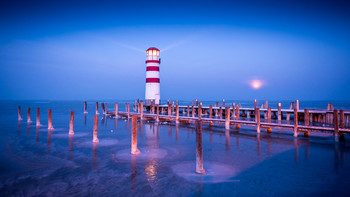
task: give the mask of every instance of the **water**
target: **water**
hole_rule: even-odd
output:
[[[264,130],[258,137],[252,127],[243,127],[239,131],[232,128],[226,135],[222,127],[216,126],[210,128],[207,124],[203,124],[203,145],[204,167],[209,174],[203,176],[193,173],[195,162],[195,136],[194,125],[155,124],[147,121],[138,124],[138,147],[142,154],[138,156],[132,156],[128,154],[131,148],[131,121],[126,119],[106,119],[103,115],[99,114],[98,136],[100,144],[92,144],[93,118],[95,110],[95,102],[88,102],[88,114],[83,114],[83,101],[52,101],[48,102],[28,101],[1,101],[0,106],[0,149],[0,196],[62,196],[66,195],[121,196],[280,196],[348,196],[347,188],[350,183],[350,152],[348,135],[345,143],[335,143],[332,135],[293,138],[291,133],[276,131],[268,135]],[[68,137],[70,111],[75,111],[74,128],[75,136]],[[47,132],[47,109],[52,109],[54,131]],[[35,128],[36,107],[41,107],[41,128]],[[26,121],[27,107],[31,107],[31,118],[33,122],[28,125]],[[18,125],[17,116],[17,105],[22,107],[22,120]],[[328,102],[319,102],[314,108],[325,108]],[[338,103],[339,106],[348,109],[349,103]],[[115,108],[112,102],[108,102],[108,110]],[[119,103],[119,109],[124,110],[124,103]],[[300,102],[301,108],[308,102]]]

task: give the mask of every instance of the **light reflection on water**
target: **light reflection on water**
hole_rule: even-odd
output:
[[[187,196],[204,194],[209,195],[286,195],[344,195],[349,182],[350,173],[349,169],[350,159],[349,143],[335,144],[332,137],[294,138],[288,134],[275,132],[271,134],[263,132],[258,136],[251,128],[231,129],[227,131],[216,126],[203,125],[203,136],[204,168],[216,170],[220,167],[220,175],[201,177],[202,181],[195,181],[187,176],[180,176],[173,166],[179,166],[182,170],[186,165],[189,169],[195,161],[195,143],[194,126],[184,124],[176,125],[150,123],[146,121],[138,124],[138,146],[145,154],[141,156],[129,156],[130,160],[118,157],[118,152],[125,150],[130,150],[130,142],[131,136],[129,119],[109,119],[100,114],[98,132],[99,144],[92,144],[92,135],[94,107],[88,105],[89,114],[83,114],[83,110],[75,103],[68,103],[49,105],[38,103],[42,110],[41,118],[43,123],[47,121],[47,107],[53,108],[53,122],[55,130],[48,131],[46,126],[36,128],[33,123],[28,126],[26,121],[18,121],[16,116],[17,104],[9,107],[14,109],[14,116],[1,113],[0,118],[1,129],[0,148],[1,163],[0,174],[0,193],[5,196],[25,194],[29,196],[34,195],[49,195],[53,193],[63,195],[111,195],[136,196]],[[71,110],[75,111],[74,127],[76,132],[74,136],[68,136],[69,116]],[[38,104],[29,103],[31,108],[35,108]],[[148,156],[146,150],[152,150]],[[305,188],[306,184],[313,187]],[[233,176],[228,172],[234,172]]]

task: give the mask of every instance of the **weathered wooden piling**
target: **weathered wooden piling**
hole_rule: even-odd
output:
[[[104,114],[107,114],[108,110],[107,105],[107,103],[105,103],[105,110]]]
[[[219,110],[219,118],[222,119],[222,107],[220,105]]]
[[[267,122],[270,123],[271,123],[271,108],[267,108]],[[267,132],[272,132],[272,128],[270,127],[268,127],[267,130]]]
[[[293,128],[294,137],[297,137],[298,135],[298,111],[296,107],[294,105],[294,130]]]
[[[143,120],[144,118],[143,109],[144,111],[143,102],[144,101],[140,101],[140,109],[141,107],[140,112],[140,119]]]
[[[204,174],[207,172],[204,170],[203,163],[203,155],[202,138],[202,121],[200,120],[196,120],[196,124],[195,128],[196,134],[196,173],[200,174]]]
[[[201,120],[202,112],[202,107],[201,103],[198,107],[198,120]]]
[[[230,107],[225,107],[225,129],[229,129],[230,127]]]
[[[240,108],[238,105],[236,108],[236,120],[240,120]]]
[[[296,107],[298,111],[299,109],[299,100],[296,100]]]
[[[192,108],[192,117],[195,117],[195,109],[193,105]]]
[[[232,119],[236,118],[235,111],[235,103],[233,103],[232,106]]]
[[[334,132],[334,136],[336,141],[339,141],[339,123],[338,114],[338,110],[334,110],[333,112],[333,116]]]
[[[96,102],[96,114],[99,114],[98,109],[98,102]]]
[[[225,107],[225,99],[222,100],[223,105],[221,106]]]
[[[171,104],[170,102],[168,105],[168,116],[171,116],[172,113],[171,108],[172,110]]]
[[[21,109],[19,105],[18,108],[18,119],[19,121],[22,120],[21,115]]]
[[[127,103],[127,109],[128,117],[129,119],[131,115],[130,114],[130,105],[131,104]],[[139,105],[140,105],[140,104],[139,103]]]
[[[256,121],[257,125],[256,124],[256,129],[257,133],[260,133],[261,130],[260,125],[260,108],[256,108],[255,113],[256,111],[255,115],[256,119],[255,117]]]
[[[309,119],[310,121],[309,113],[309,109],[304,109],[304,124],[305,126],[309,126]],[[305,137],[309,137],[310,136],[310,132],[309,131],[305,131],[304,134]]]
[[[176,124],[179,124],[179,106],[177,103],[176,108]]]
[[[104,115],[105,113],[105,105],[102,101],[101,105],[102,107],[102,111]]]
[[[88,113],[87,110],[87,102],[85,100],[84,105],[84,113]]]
[[[114,104],[115,112],[115,117],[118,117],[118,103],[116,103]]]
[[[213,118],[212,117],[213,108],[211,104],[209,107],[209,118]]]
[[[41,124],[40,123],[40,108],[37,108],[37,112],[36,121],[36,125],[38,128]]]
[[[344,110],[340,110],[339,119],[340,117],[340,128],[343,128],[341,129],[345,128],[345,121],[344,114],[345,116]]]
[[[198,106],[198,99],[194,100],[196,101],[196,106]]]
[[[99,140],[97,136],[98,122],[98,115],[94,115],[94,121],[93,136],[93,143],[99,143]]]
[[[30,114],[30,110],[32,109],[28,108],[27,115],[27,122],[30,123],[31,121]]]
[[[74,111],[71,111],[70,118],[69,133],[69,135],[74,135],[73,127],[74,117]]]
[[[187,106],[187,115],[189,118],[190,114],[190,109],[188,104]]]
[[[48,128],[49,130],[53,129],[52,122],[52,111],[50,108],[48,111]]]
[[[132,116],[132,134],[131,139],[132,137],[131,142],[131,154],[136,155],[136,154],[140,154],[141,153],[137,148],[137,116]]]
[[[281,107],[281,103],[278,103],[278,120],[281,121],[282,119],[282,114]]]

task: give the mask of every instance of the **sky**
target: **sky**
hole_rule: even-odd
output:
[[[345,1],[219,1],[77,1],[26,1],[0,1],[0,100],[62,100],[145,99],[146,48],[155,47],[160,49],[161,64],[160,69],[161,100],[186,100],[198,99],[203,100],[250,100],[257,99],[280,100],[350,100],[350,4]],[[259,81],[261,85],[258,89],[252,86],[252,81]]]

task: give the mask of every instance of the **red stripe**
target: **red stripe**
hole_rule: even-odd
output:
[[[157,66],[147,66],[146,69],[146,71],[159,71],[159,67]]]
[[[160,61],[158,60],[146,60],[146,63],[160,63]]]
[[[146,83],[160,83],[160,79],[158,78],[146,78]]]

